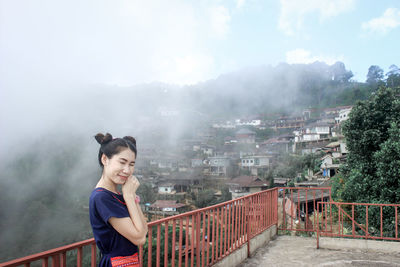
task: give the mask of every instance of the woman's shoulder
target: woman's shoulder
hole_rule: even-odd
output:
[[[103,199],[112,199],[111,191],[110,193],[108,190],[101,188],[95,188],[91,193],[90,197],[90,201],[95,201]]]

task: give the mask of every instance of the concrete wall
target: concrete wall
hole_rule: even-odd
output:
[[[254,237],[250,241],[250,253],[253,254],[257,249],[266,245],[272,239],[277,235],[277,228],[275,224],[260,234]],[[213,265],[217,267],[230,267],[235,266],[239,264],[247,258],[247,243],[240,248],[235,251],[220,261]]]
[[[400,254],[400,242],[395,242],[376,240],[355,239],[324,237],[320,237],[319,245],[320,243],[320,248],[338,250],[351,250],[367,252],[393,253]]]

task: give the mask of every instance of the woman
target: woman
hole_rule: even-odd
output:
[[[99,150],[98,158],[100,166],[103,169],[101,178],[92,192],[89,200],[90,220],[94,236],[96,243],[102,254],[102,256],[99,266],[113,267],[116,266],[139,266],[138,251],[138,246],[144,244],[146,240],[147,228],[147,224],[139,205],[140,199],[136,195],[136,191],[140,184],[135,176],[133,176],[137,152],[136,145],[136,141],[133,137],[127,136],[115,139],[109,134],[104,135],[99,133],[94,137],[101,146]],[[117,189],[118,185],[122,185],[122,196]]]

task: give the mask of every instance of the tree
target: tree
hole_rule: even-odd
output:
[[[347,70],[346,71],[345,64],[342,62],[338,61],[329,68],[332,76],[332,80],[340,83],[344,83],[349,82],[350,79],[354,76],[352,72]]]
[[[394,88],[395,87],[399,87],[400,85],[400,69],[394,64],[389,67],[389,71],[386,74],[387,77],[386,82],[387,86],[390,87]]]
[[[398,94],[395,90],[382,87],[378,92],[367,101],[359,102],[354,106],[348,120],[344,124],[343,131],[348,149],[347,162],[342,170],[342,175],[333,179],[332,192],[334,199],[346,202],[377,203],[400,203],[400,132],[399,128],[400,122],[400,101]],[[371,227],[377,229],[381,226],[378,220],[370,222]],[[384,229],[387,233],[393,230],[389,229],[392,223],[384,223]],[[394,212],[385,216],[387,220],[394,219]],[[365,213],[361,212],[360,217],[361,221],[365,220]],[[370,217],[373,217],[370,212]]]
[[[368,70],[367,78],[366,82],[370,84],[376,84],[380,82],[384,78],[383,71],[379,66],[375,65],[371,65]]]

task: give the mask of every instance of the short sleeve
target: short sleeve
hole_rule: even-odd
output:
[[[118,198],[111,195],[105,192],[103,193],[98,194],[94,200],[95,207],[98,214],[103,221],[108,225],[110,225],[109,224],[108,220],[112,217],[121,218],[128,217],[130,216],[128,211],[124,203],[119,200]]]

